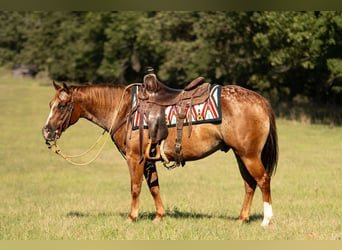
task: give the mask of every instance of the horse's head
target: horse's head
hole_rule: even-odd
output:
[[[56,93],[53,99],[50,103],[50,113],[47,119],[46,123],[43,128],[42,131],[43,136],[47,143],[51,141],[56,141],[61,135],[63,131],[71,125],[74,108],[73,98],[72,93],[72,89],[68,87],[64,82],[62,87],[54,82],[53,83],[56,90]]]

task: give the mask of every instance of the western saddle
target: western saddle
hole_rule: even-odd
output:
[[[152,68],[149,68],[144,78],[143,84],[139,89],[137,110],[140,114],[139,119],[139,133],[140,155],[140,159],[142,162],[143,156],[142,147],[143,141],[144,117],[147,122],[149,134],[149,142],[145,154],[146,159],[151,160],[160,160],[161,157],[159,144],[168,136],[168,129],[165,116],[165,107],[175,105],[177,109],[176,126],[177,131],[175,145],[175,163],[171,168],[176,167],[180,165],[184,166],[185,162],[182,156],[181,146],[182,138],[183,125],[186,118],[189,126],[189,138],[191,134],[192,124],[192,114],[191,109],[192,105],[200,104],[204,102],[209,98],[210,90],[210,83],[203,83],[204,77],[199,77],[194,80],[183,89],[175,89],[168,87],[159,81],[154,73]],[[168,160],[162,152],[162,158],[166,167],[165,162],[168,163]],[[186,116],[186,109],[189,108],[189,111]]]

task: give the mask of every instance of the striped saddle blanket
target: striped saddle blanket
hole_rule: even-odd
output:
[[[209,98],[203,103],[198,105],[194,105],[186,109],[186,117],[184,120],[184,124],[185,126],[189,124],[188,118],[191,117],[192,124],[213,123],[218,123],[222,121],[221,98],[221,85],[215,85],[211,85]],[[167,126],[170,127],[176,126],[177,109],[177,105],[173,105],[165,107],[165,117]],[[140,114],[137,110],[133,115],[131,121],[133,126],[133,130],[139,129],[139,118]],[[139,87],[135,86],[132,92],[131,107],[134,107],[137,103],[137,98],[139,90]],[[144,128],[148,128],[145,119],[144,121]],[[192,114],[189,117],[189,112]]]

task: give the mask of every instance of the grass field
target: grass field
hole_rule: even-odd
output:
[[[130,209],[130,182],[128,170],[124,161],[112,143],[108,143],[98,160],[86,167],[74,167],[48,150],[41,135],[41,130],[49,112],[48,104],[54,92],[48,80],[12,79],[8,73],[0,72],[0,236],[0,240],[33,239],[178,239],[238,240],[253,239],[342,239],[342,128],[278,120],[278,127],[280,154],[278,169],[272,181],[272,191],[274,218],[269,227],[265,229],[260,226],[263,208],[260,190],[257,191],[252,205],[251,220],[248,224],[239,225],[236,221],[242,205],[244,190],[238,168],[232,153],[219,152],[201,161],[187,163],[185,167],[170,171],[158,165],[161,193],[167,214],[160,224],[151,223],[155,213],[153,201],[146,184],[143,186],[140,205],[140,219],[135,223],[129,225],[125,222]],[[64,133],[59,144],[66,152],[78,153],[88,148],[98,137],[103,130],[86,121],[81,121]]]

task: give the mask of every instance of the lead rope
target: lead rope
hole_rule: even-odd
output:
[[[109,128],[108,135],[109,135],[105,140],[93,158],[86,162],[80,163],[76,162],[70,159],[77,158],[79,158],[85,155],[95,148],[95,147],[100,141],[105,134],[106,133],[105,129],[102,133],[102,134],[90,148],[84,152],[80,154],[74,155],[67,155],[63,153],[57,143],[57,138],[54,142],[54,144],[50,144],[48,145],[49,149],[59,155],[72,165],[80,166],[84,166],[88,165],[96,160],[99,156],[107,142],[110,137],[113,130],[114,123],[119,112],[121,108],[124,98],[124,96],[127,90],[128,89],[134,86],[140,86],[143,84],[139,83],[133,83],[127,86],[126,86],[121,97],[118,110],[116,114],[117,115],[114,115],[112,120],[110,130]]]

